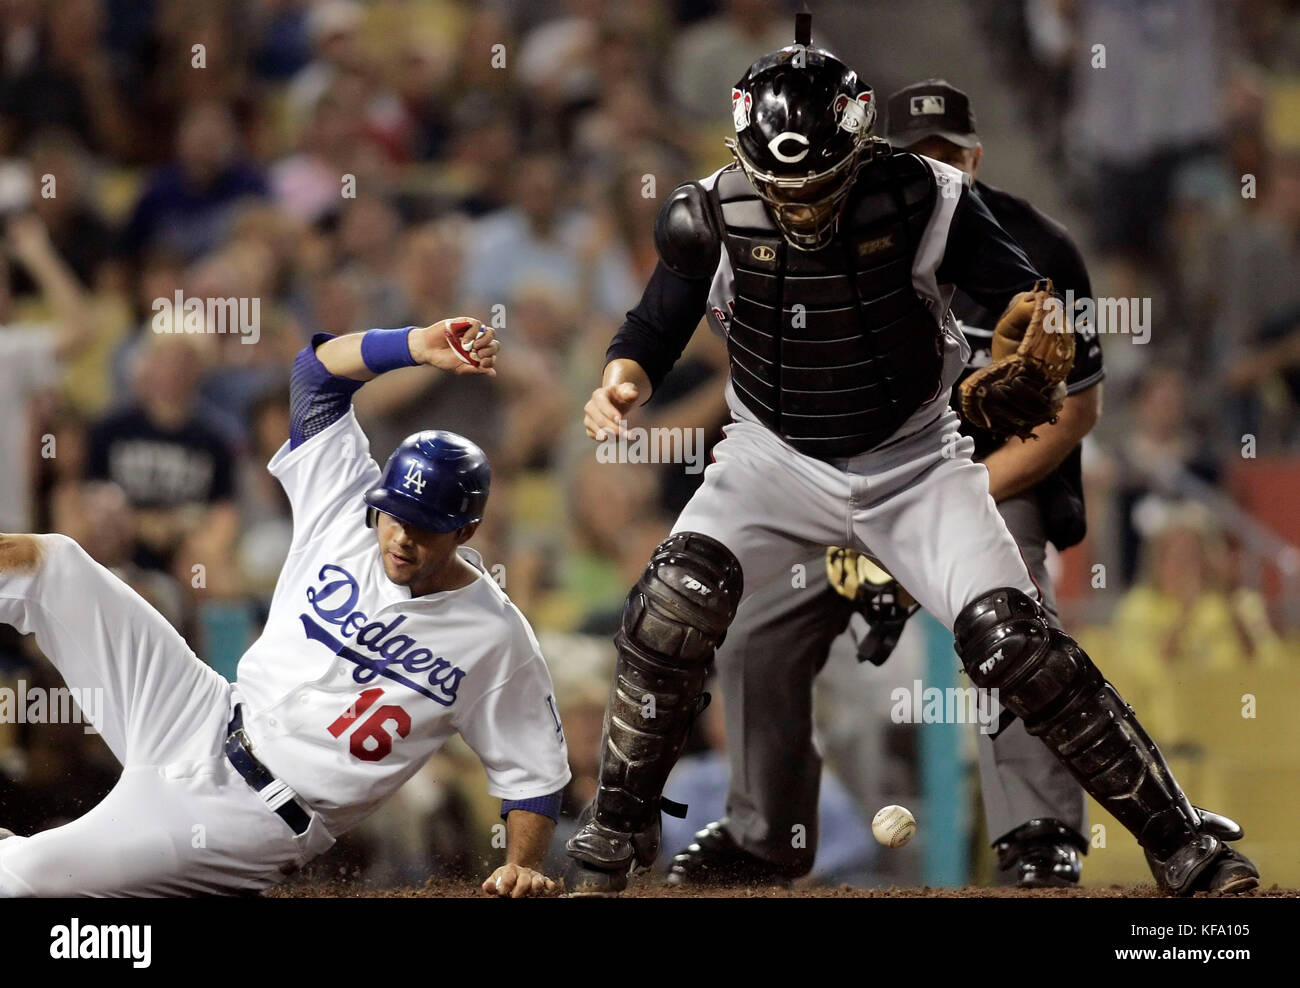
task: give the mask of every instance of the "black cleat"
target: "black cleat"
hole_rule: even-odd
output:
[[[1251,861],[1226,843],[1241,839],[1244,835],[1242,828],[1229,818],[1194,806],[1201,822],[1200,833],[1162,860],[1148,850],[1145,855],[1158,884],[1167,893],[1178,896],[1190,896],[1198,892],[1225,894],[1241,894],[1259,886],[1259,873]]]
[[[564,892],[571,897],[615,897],[627,888],[629,874],[649,867],[657,857],[659,845],[659,825],[657,820],[648,830],[633,834],[615,830],[594,820],[592,809],[589,805],[579,818],[580,828],[566,843],[565,847],[572,860],[564,877]]]
[[[1079,833],[1053,817],[1031,820],[1007,834],[992,845],[998,856],[999,868],[1004,871],[1015,869],[1017,888],[1072,887],[1078,885],[1081,872],[1081,852],[1086,853],[1087,843]]]
[[[694,835],[694,841],[683,851],[675,856],[665,882],[670,885],[724,887],[728,886],[785,885],[808,872],[808,867],[792,866],[780,866],[758,857],[738,845],[726,830],[724,821],[711,823]]]
[[[562,881],[563,893],[570,897],[611,898],[616,897],[627,888],[628,873],[626,869],[612,870],[600,869],[584,861],[575,859],[571,861]]]

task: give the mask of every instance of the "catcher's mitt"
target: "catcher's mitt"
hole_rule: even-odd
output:
[[[890,620],[914,607],[916,602],[891,574],[865,555],[853,549],[830,547],[825,554],[828,580],[835,591],[850,600],[865,606],[864,615],[870,621]]]
[[[870,662],[878,666],[883,664],[895,649],[907,620],[920,607],[914,598],[886,571],[866,556],[854,550],[832,547],[827,549],[826,562],[828,579],[835,591],[854,603],[869,625],[868,632],[859,642],[857,656],[859,662]]]
[[[1016,297],[996,325],[992,343],[992,362],[969,376],[961,385],[962,415],[974,425],[1000,435],[1014,435],[1024,439],[1035,438],[1034,426],[1055,421],[1066,397],[1065,380],[1074,363],[1075,341],[1070,321],[1061,310],[1060,302],[1053,298],[1051,280],[1041,280],[1031,290]]]

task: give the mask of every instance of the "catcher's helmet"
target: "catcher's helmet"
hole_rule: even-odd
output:
[[[732,91],[733,122],[737,137],[726,143],[760,197],[771,207],[775,221],[790,245],[812,251],[828,244],[834,233],[835,225],[868,148],[876,113],[872,88],[860,81],[856,73],[830,52],[810,46],[810,15],[797,15],[795,44],[770,54],[752,64]]]
[[[486,455],[477,445],[458,435],[447,431],[430,430],[411,435],[396,448],[388,460],[379,484],[366,492],[367,524],[373,526],[375,511],[381,511],[413,527],[441,533],[449,532],[482,519],[489,492],[490,468]]]

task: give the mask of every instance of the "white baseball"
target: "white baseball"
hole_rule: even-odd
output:
[[[916,832],[916,822],[912,813],[904,807],[897,805],[888,805],[879,810],[875,815],[872,822],[872,832],[880,843],[891,848],[898,848],[908,843]]]

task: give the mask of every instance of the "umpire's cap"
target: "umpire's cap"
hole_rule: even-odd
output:
[[[938,137],[964,148],[973,148],[978,145],[975,118],[966,94],[942,79],[929,79],[907,87],[892,94],[887,101],[888,123],[887,139],[893,147],[907,148],[927,138]]]
[[[481,521],[489,493],[490,468],[486,455],[477,445],[452,432],[429,430],[411,435],[398,446],[388,460],[379,484],[365,493],[366,504],[416,528],[442,533],[454,531],[466,525]],[[367,525],[374,525],[374,511],[367,511]]]

